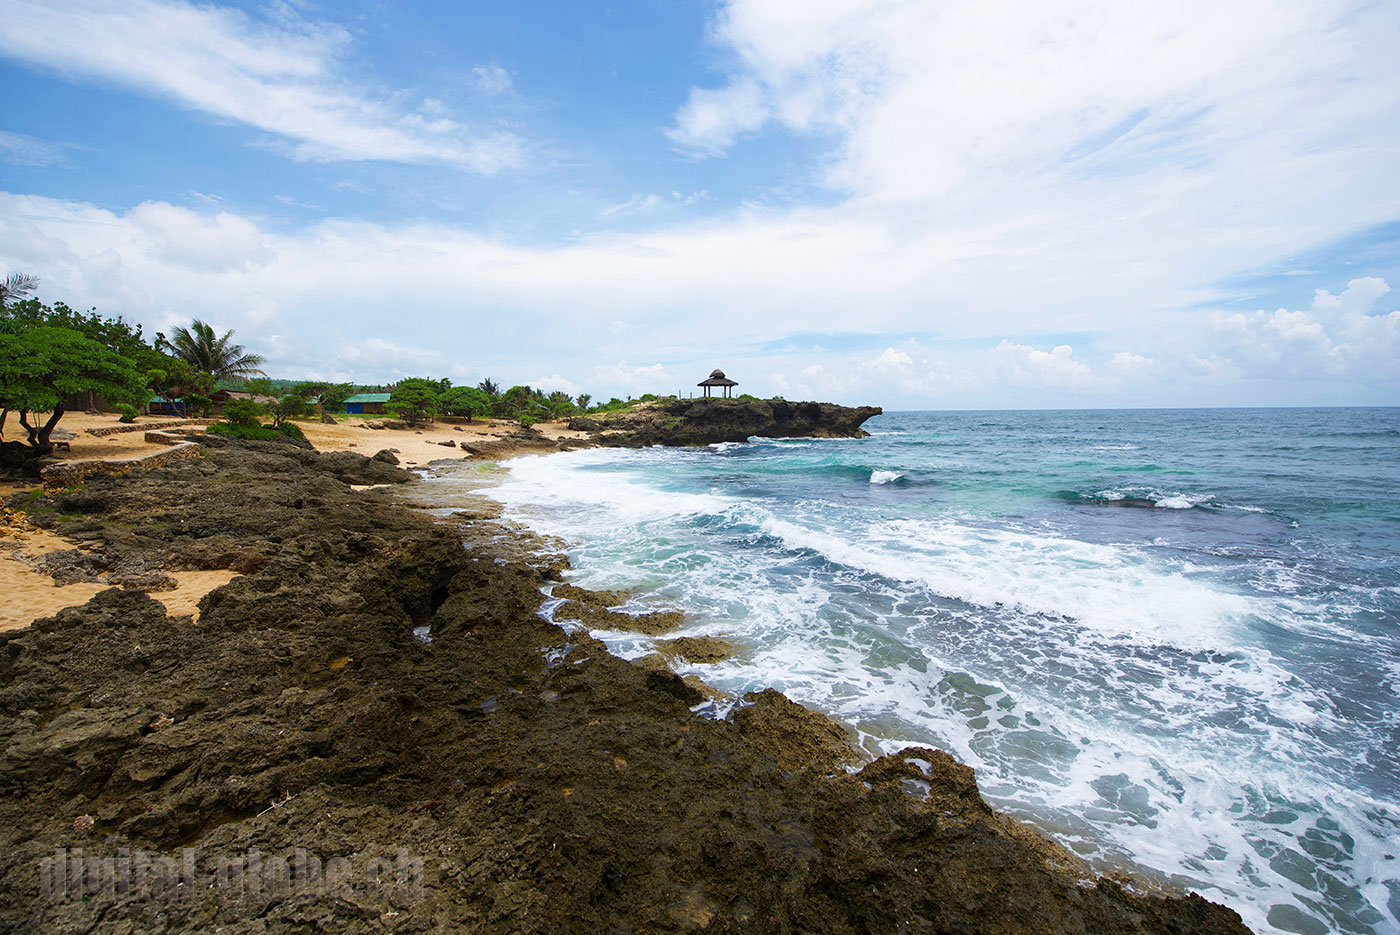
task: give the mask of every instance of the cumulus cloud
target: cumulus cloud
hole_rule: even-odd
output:
[[[1217,314],[1212,319],[1218,341],[1216,356],[1225,359],[1247,377],[1267,379],[1291,378],[1303,380],[1370,376],[1379,381],[1400,382],[1400,311],[1372,315],[1374,308],[1391,289],[1382,278],[1365,277],[1352,280],[1341,294],[1335,295],[1324,289],[1318,289],[1310,310],[1278,309],[1272,312]]]
[[[211,217],[199,215],[189,209],[162,202],[145,202],[135,207],[126,217],[148,238],[147,251],[151,256],[172,266],[197,272],[219,272],[253,269],[271,262],[273,255],[264,242],[260,228],[249,220],[227,212],[219,212]]]
[[[277,373],[339,376],[376,382],[407,374],[479,379],[484,369],[513,384],[548,374],[561,389],[604,395],[685,390],[719,364],[749,392],[911,406],[1267,403],[1272,397],[1249,396],[1249,385],[1288,376],[1304,387],[1330,381],[1367,400],[1400,382],[1400,314],[1382,305],[1390,289],[1380,278],[1357,278],[1337,294],[1321,289],[1307,310],[1190,313],[1198,326],[1181,328],[1184,312],[1173,315],[1168,340],[1136,332],[1104,333],[1095,343],[1040,342],[1022,337],[1007,322],[1035,320],[1034,309],[971,322],[994,337],[950,340],[926,333],[856,354],[812,346],[775,353],[760,349],[787,336],[798,319],[813,332],[847,330],[853,322],[891,330],[924,316],[891,314],[907,284],[894,265],[877,281],[846,281],[837,239],[823,243],[820,231],[791,226],[803,235],[769,241],[763,225],[726,227],[731,236],[716,238],[709,226],[644,235],[601,234],[558,248],[525,248],[446,226],[326,220],[275,232],[238,213],[149,202],[121,214],[80,203],[0,194],[0,268],[34,271],[43,277],[43,296],[126,314],[155,331],[198,315],[238,329],[242,341],[267,352]],[[874,247],[859,265],[878,263]],[[278,351],[261,344],[276,334]]]
[[[619,360],[617,364],[594,367],[591,376],[591,385],[600,386],[638,395],[649,392],[656,393],[673,392],[675,380],[661,363],[639,366],[631,366],[624,360]]]
[[[0,54],[75,79],[108,82],[169,98],[190,109],[257,128],[282,141],[297,160],[322,162],[374,160],[451,165],[487,175],[523,162],[523,141],[508,131],[474,129],[442,115],[440,108],[404,109],[401,95],[377,93],[356,85],[340,73],[339,62],[352,45],[349,33],[336,25],[300,20],[283,7],[274,22],[258,22],[237,9],[171,0],[4,0],[0,8],[11,28],[0,30]]]

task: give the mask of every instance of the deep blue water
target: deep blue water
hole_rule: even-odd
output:
[[[1032,822],[1102,868],[1127,866],[1228,903],[1257,931],[1400,931],[1400,408],[890,413],[871,421],[864,440],[765,440],[700,449],[592,450],[513,461],[496,495],[515,518],[568,541],[581,585],[636,588],[636,605],[688,610],[690,632],[736,635],[744,650],[735,660],[691,669],[719,687],[739,691],[770,685],[853,726],[872,754],[914,743],[943,747],[976,768],[982,793],[998,806]],[[649,650],[649,638],[602,632],[615,651],[631,656]]]

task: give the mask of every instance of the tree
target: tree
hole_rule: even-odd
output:
[[[199,371],[182,359],[147,349],[145,353],[137,356],[138,367],[145,372],[147,386],[153,393],[171,400],[184,397],[186,402],[186,415],[190,415],[193,397],[206,398],[213,388],[214,378],[212,374]]]
[[[113,402],[143,403],[147,393],[145,376],[136,366],[111,349],[72,329],[40,325],[23,329],[15,333],[0,333],[0,408],[18,412],[21,426],[26,430],[28,443],[38,455],[52,452],[50,436],[65,411],[64,400],[75,394],[88,391],[94,392]],[[45,421],[30,424],[30,413],[50,413]]]
[[[459,386],[451,388],[440,397],[441,408],[444,413],[455,416],[466,416],[469,422],[477,415],[489,415],[491,411],[491,399],[482,389],[474,387]]]
[[[580,394],[577,398],[577,407],[582,411],[587,411],[587,410],[592,399],[591,394]]]
[[[511,387],[503,393],[493,402],[492,411],[494,415],[511,418],[515,417],[525,410],[535,396],[535,392],[531,387],[518,385]]]
[[[168,359],[154,351],[143,339],[140,326],[127,323],[120,315],[110,318],[99,315],[92,308],[85,313],[77,311],[60,301],[48,306],[35,299],[25,299],[0,308],[0,331],[13,334],[28,328],[44,326],[69,329],[77,332],[126,358],[140,370],[148,369],[151,356]],[[94,408],[94,392],[87,391],[86,409]],[[7,281],[16,278],[13,274]]]
[[[439,382],[421,378],[406,378],[398,383],[391,392],[390,399],[385,406],[386,410],[412,424],[428,421],[440,411]]]
[[[269,407],[273,420],[273,428],[280,428],[286,420],[306,415],[312,410],[311,404],[305,397],[294,392],[281,397],[278,401]]]
[[[479,383],[477,388],[487,395],[492,401],[499,397],[501,392],[499,386],[492,379],[486,378]]]
[[[23,298],[36,290],[39,284],[39,279],[31,275],[19,273],[10,273],[0,280],[0,308],[5,308],[13,302]]]
[[[346,398],[355,394],[357,390],[353,384],[343,383],[335,384],[322,381],[304,381],[294,385],[290,393],[315,401],[316,414],[321,415],[330,410],[340,410]]]
[[[562,391],[553,391],[544,402],[550,416],[556,419],[573,413],[575,408],[571,398],[568,394]]]
[[[230,343],[233,335],[231,330],[218,338],[211,326],[195,318],[189,328],[175,327],[169,340],[157,334],[156,349],[170,351],[196,368],[213,374],[217,380],[263,374],[260,367],[264,359],[261,355],[248,353],[243,346]]]

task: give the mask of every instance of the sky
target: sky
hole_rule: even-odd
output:
[[[265,357],[269,376],[385,383],[407,376],[531,385],[597,397],[687,392],[717,366],[752,394],[916,409],[1400,404],[1400,5],[1388,0],[1152,0],[967,0],[656,0],[652,2],[185,3],[180,0],[0,0],[0,271],[40,276],[39,297],[141,322],[148,335],[199,317]]]

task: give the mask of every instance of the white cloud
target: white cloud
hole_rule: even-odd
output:
[[[485,370],[503,383],[538,382],[540,373],[598,396],[685,391],[718,364],[741,383],[742,391],[916,408],[1047,405],[1164,405],[1274,402],[1277,394],[1250,389],[1290,377],[1299,388],[1293,401],[1384,401],[1400,389],[1400,312],[1376,312],[1389,287],[1380,279],[1357,278],[1337,295],[1320,291],[1312,309],[1246,313],[1195,311],[1165,314],[1154,328],[1106,332],[1096,341],[1043,342],[1023,337],[1012,325],[1038,321],[1037,309],[1013,308],[991,315],[938,317],[945,331],[955,322],[999,337],[955,340],[929,336],[929,312],[915,306],[905,318],[899,304],[920,296],[920,283],[879,240],[858,256],[851,230],[810,227],[765,216],[641,235],[600,234],[561,248],[526,248],[437,224],[382,225],[331,219],[277,232],[231,212],[204,213],[155,201],[118,214],[94,206],[31,196],[0,195],[0,268],[32,271],[43,277],[42,297],[125,314],[154,330],[198,316],[236,328],[241,341],[271,356],[270,370],[278,374],[349,377],[375,383],[413,374],[478,379]],[[786,343],[795,322],[817,334],[922,322],[921,337],[856,353],[822,349],[815,339],[799,350],[762,351],[764,342]],[[1308,396],[1326,384],[1349,396]],[[985,295],[996,295],[999,279],[976,283]],[[884,275],[858,280],[854,271],[874,268]],[[1082,305],[1098,300],[1087,282]]]
[[[619,360],[617,364],[594,367],[590,384],[611,391],[640,395],[648,392],[662,394],[673,392],[675,380],[661,363],[632,367],[624,360]],[[603,394],[599,392],[597,396],[601,399]]]
[[[1,0],[0,15],[11,26],[0,30],[0,55],[78,79],[110,82],[173,99],[185,107],[275,134],[297,160],[321,162],[375,160],[452,165],[487,175],[523,162],[523,142],[514,134],[497,130],[474,130],[432,109],[403,110],[398,95],[372,93],[338,74],[338,62],[351,46],[349,33],[337,26],[300,20],[283,7],[276,23],[259,23],[234,8],[190,4],[179,0]]]
[[[0,161],[16,165],[30,167],[45,167],[65,164],[68,145],[8,131],[0,131]]]
[[[528,381],[528,385],[545,392],[562,391],[573,397],[585,392],[583,387],[558,373],[555,373]]]
[[[510,73],[498,64],[476,65],[472,70],[478,88],[488,93],[499,94],[510,91],[513,85]]]
[[[1074,358],[1071,345],[1057,345],[1047,352],[1003,339],[988,356],[991,379],[1001,384],[1032,389],[1045,388],[1061,388],[1082,390],[1091,389],[1098,379],[1090,367]]]
[[[161,202],[146,202],[132,209],[126,217],[147,237],[147,251],[150,256],[172,266],[198,272],[220,272],[253,269],[271,262],[273,255],[264,242],[262,233],[254,223],[231,213],[221,212],[211,217],[202,216],[188,209]]]
[[[1400,382],[1400,311],[1376,315],[1371,314],[1379,300],[1391,291],[1387,282],[1372,276],[1352,280],[1339,296],[1324,289],[1317,290],[1312,307],[1309,311],[1284,309],[1215,315],[1212,320],[1216,333],[1216,355],[1252,378],[1309,380],[1352,377],[1393,384]]]

